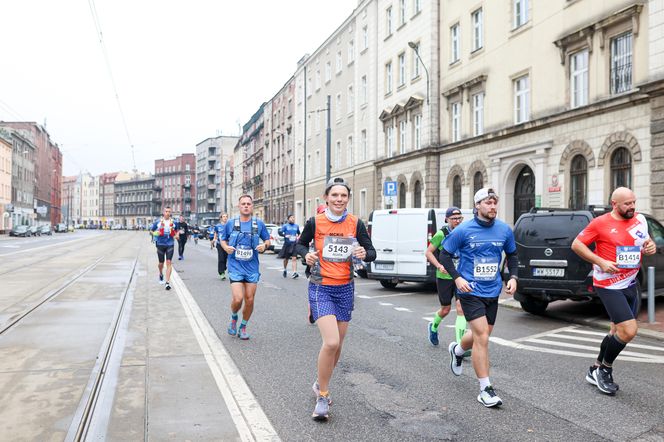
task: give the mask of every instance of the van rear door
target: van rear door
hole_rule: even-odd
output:
[[[398,229],[398,218],[396,214],[392,214],[385,210],[379,210],[372,213],[371,222],[371,237],[372,243],[377,253],[377,257],[371,267],[373,272],[381,274],[397,274],[397,263],[396,259],[397,253],[396,240]]]
[[[427,273],[427,260],[425,254],[426,249],[428,245],[428,235],[430,227],[435,233],[435,215],[433,210],[407,209],[398,211],[397,258],[398,273],[402,275],[410,275],[425,276]]]

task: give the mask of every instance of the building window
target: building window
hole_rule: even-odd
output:
[[[363,29],[362,33],[363,39],[363,51],[369,48],[369,37],[368,26],[364,26]]]
[[[421,147],[422,120],[422,116],[421,114],[414,116],[414,149],[418,151]]]
[[[399,123],[399,153],[402,154],[406,152],[407,148],[407,122],[404,120]]]
[[[422,194],[421,183],[418,179],[414,185],[413,206],[415,208],[422,208]]]
[[[390,62],[385,65],[385,77],[386,81],[385,90],[385,94],[390,94],[392,91],[392,63]]]
[[[365,105],[368,101],[368,89],[367,76],[365,75],[361,77],[361,104]]]
[[[419,53],[420,43],[419,45],[419,42],[415,44],[415,48],[413,48],[412,55],[412,64],[413,68],[412,73],[412,78],[415,79],[419,77],[420,73],[420,62],[418,56],[417,58],[417,53]]]
[[[528,0],[513,0],[513,27],[517,28],[523,25],[528,22]]]
[[[586,49],[570,55],[570,67],[571,107],[574,108],[588,104],[588,57],[589,51]]]
[[[460,140],[461,124],[461,102],[456,102],[451,104],[451,136],[452,142],[456,142]]]
[[[360,189],[360,218],[366,218],[367,206],[367,193],[366,189],[362,189],[361,191]]]
[[[388,158],[393,156],[394,152],[394,126],[389,126],[387,129],[387,136],[386,134],[387,142],[387,154]]]
[[[341,141],[337,141],[336,143],[335,158],[335,169],[338,170],[341,168],[341,158],[342,154],[341,149]]]
[[[472,96],[473,113],[473,136],[478,136],[483,134],[483,126],[484,124],[483,119],[484,97],[484,92],[480,92]]]
[[[586,204],[587,182],[587,159],[582,155],[578,154],[571,160],[570,175],[570,208],[575,209],[582,209]]]
[[[354,110],[354,93],[353,86],[352,84],[348,86],[347,93],[347,113],[349,114],[353,112]]]
[[[461,207],[461,179],[459,175],[455,175],[453,180],[452,197],[452,206],[459,207]]]
[[[367,140],[367,130],[363,128],[361,133],[360,131],[360,161],[362,161],[366,160],[369,155],[368,154],[367,150],[369,146]]]
[[[401,86],[405,85],[406,79],[406,66],[405,53],[401,53],[398,57],[399,72],[398,85]]]
[[[422,4],[421,0],[415,0],[414,3],[414,15],[419,13],[422,9]]]
[[[514,102],[515,120],[515,124],[523,123],[529,120],[529,78],[527,75],[518,78],[514,80]]]
[[[347,56],[349,65],[354,62],[355,56],[354,40],[350,40],[348,44],[348,54]]]
[[[631,188],[632,184],[631,179],[632,175],[631,170],[631,156],[628,150],[624,147],[620,147],[613,152],[610,163],[611,171],[611,179],[612,191],[619,187],[624,187]]]
[[[399,15],[400,19],[399,21],[400,25],[402,25],[406,23],[406,0],[399,0]]]
[[[393,31],[393,30],[392,7],[388,7],[386,10],[386,24],[387,36],[388,36],[392,35]]]
[[[628,32],[611,39],[611,69],[610,73],[611,81],[611,93],[616,94],[631,90],[632,84],[632,33]]]
[[[331,81],[331,73],[332,75],[331,66],[331,62],[329,61],[327,61],[325,65],[325,82],[327,83]]]
[[[399,185],[398,197],[399,201],[399,208],[405,208],[406,206],[406,187],[405,183],[401,182]]]
[[[337,74],[341,73],[342,69],[343,60],[342,59],[342,55],[341,51],[338,51],[336,57],[336,72]]]
[[[451,43],[450,52],[450,63],[454,63],[458,61],[460,57],[460,49],[459,28],[459,24],[457,23],[450,28],[450,45]]]
[[[315,86],[317,92],[321,87],[321,79],[320,70],[317,70],[315,74]]]
[[[484,187],[483,184],[483,175],[481,171],[476,171],[473,177],[473,195],[482,188]]]
[[[321,171],[321,163],[320,152],[318,149],[316,152],[316,163],[315,161],[316,169],[316,174],[319,175],[320,175]]]
[[[341,93],[337,93],[336,98],[336,118],[338,122],[341,118],[342,112],[342,98]]]
[[[354,153],[353,138],[352,136],[348,136],[347,141],[347,149],[348,159],[347,157],[348,165],[350,166],[354,164]]]
[[[481,8],[472,13],[472,24],[473,28],[472,45],[472,51],[480,50],[483,46],[483,12]]]

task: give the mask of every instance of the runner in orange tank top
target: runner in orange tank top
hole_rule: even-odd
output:
[[[331,401],[329,397],[329,382],[339,358],[354,304],[353,260],[373,261],[376,257],[376,253],[363,223],[355,216],[346,212],[350,196],[350,187],[343,178],[336,177],[327,182],[325,193],[327,208],[324,213],[315,216],[307,222],[296,246],[296,251],[300,256],[304,256],[309,268],[309,301],[311,313],[319,328],[323,342],[318,357],[318,377],[313,387],[317,400],[313,416],[315,420],[327,421]],[[313,248],[309,250],[309,245],[313,240]]]

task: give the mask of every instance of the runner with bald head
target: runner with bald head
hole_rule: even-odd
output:
[[[612,364],[623,349],[636,335],[638,328],[636,319],[638,302],[640,292],[636,278],[640,268],[642,254],[651,255],[656,252],[656,245],[649,237],[647,223],[644,216],[635,211],[636,197],[633,191],[625,187],[618,187],[611,195],[612,211],[593,220],[579,234],[572,244],[572,250],[585,260],[593,264],[593,285],[611,320],[611,329],[601,343],[598,357],[594,365],[589,368],[585,378],[590,383],[597,386],[601,392],[614,396],[619,388],[612,378]],[[596,246],[594,253],[589,247],[593,242]]]

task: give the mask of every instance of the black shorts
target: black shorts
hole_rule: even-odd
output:
[[[638,303],[638,299],[640,291],[636,282],[629,287],[624,289],[613,289],[594,287],[607,312],[611,320],[615,325],[625,321],[635,319],[639,313],[636,310]]]
[[[456,285],[452,279],[446,279],[436,278],[436,283],[438,295],[441,306],[450,306],[452,298],[456,292]]]
[[[292,256],[296,256],[295,249],[296,243],[291,243],[287,244],[284,244],[282,248],[279,253],[278,258],[284,259],[288,259],[292,257]]]
[[[166,260],[172,260],[173,255],[174,251],[174,247],[173,245],[169,246],[164,246],[156,245],[157,249],[158,259],[160,263],[162,263]]]
[[[496,320],[498,308],[498,297],[485,298],[473,295],[457,294],[457,297],[461,304],[465,317],[468,322],[486,315],[488,325],[494,325]]]

